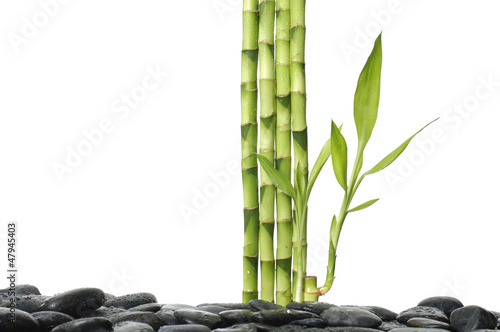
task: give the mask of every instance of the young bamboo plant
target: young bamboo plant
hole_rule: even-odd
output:
[[[358,211],[368,207],[375,203],[378,199],[371,200],[353,208],[349,208],[354,195],[363,179],[368,175],[381,171],[392,163],[405,149],[413,138],[417,134],[430,124],[428,124],[414,134],[372,168],[359,177],[363,161],[363,153],[373,130],[376,121],[379,103],[382,56],[381,34],[375,42],[373,50],[360,74],[354,100],[354,115],[358,138],[358,148],[350,180],[347,182],[347,145],[339,127],[332,120],[331,131],[331,137],[324,146],[310,174],[309,183],[296,171],[295,178],[295,187],[291,184],[288,178],[274,167],[264,156],[256,155],[262,167],[269,176],[275,185],[294,200],[295,206],[295,216],[293,224],[293,232],[297,239],[297,251],[294,255],[294,259],[297,259],[297,280],[294,280],[293,297],[294,301],[315,301],[330,290],[334,279],[334,272],[336,257],[336,251],[342,226],[348,213]],[[304,248],[300,245],[305,242],[307,223],[307,204],[312,188],[317,177],[330,155],[332,156],[332,163],[336,179],[344,191],[344,197],[338,218],[334,216],[331,225],[329,258],[325,285],[319,288],[316,287],[316,277],[305,277],[305,261]]]

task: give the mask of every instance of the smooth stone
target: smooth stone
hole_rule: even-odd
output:
[[[335,327],[339,327],[348,326],[357,327],[376,328],[382,324],[382,320],[376,315],[366,310],[353,307],[335,307],[324,311],[321,315],[321,318],[330,326]]]
[[[229,310],[243,309],[254,310],[248,303],[202,303],[204,304],[197,305],[196,308],[206,306],[220,306],[225,308]]]
[[[336,305],[331,304],[323,302],[305,302],[301,303],[293,302],[286,305],[286,308],[311,312],[316,314],[319,315],[324,311],[333,307],[336,307]]]
[[[255,322],[270,325],[279,326],[287,324],[293,321],[298,320],[309,318],[320,318],[316,314],[309,312],[291,309],[283,308],[284,309],[268,310],[264,310],[252,313],[253,318]]]
[[[257,330],[255,327],[254,329],[248,328],[239,328],[230,327],[226,328],[218,328],[211,331],[214,332],[257,332]]]
[[[387,321],[389,322],[383,321],[382,323],[377,329],[384,331],[389,331],[396,328],[400,328],[407,327],[406,325],[398,322],[399,321],[393,320],[391,321]]]
[[[323,331],[336,332],[380,332],[380,330],[371,328],[361,327],[345,326],[343,327],[328,327],[323,330]]]
[[[327,326],[326,322],[322,319],[318,318],[309,318],[305,319],[302,319],[293,321],[287,325],[298,325],[306,327],[310,327],[323,328]]]
[[[389,331],[392,332],[449,332],[448,330],[436,328],[427,328],[409,327],[405,327],[401,328],[397,328]]]
[[[497,325],[497,320],[496,316],[492,313],[478,306],[472,305],[471,306],[467,306],[454,310],[450,316],[450,324],[459,332],[469,332],[473,330],[480,329],[495,329]]]
[[[216,305],[207,305],[205,306],[197,306],[196,309],[199,310],[210,312],[215,314],[219,314],[220,312],[229,310],[231,310],[227,308],[222,306]],[[247,310],[245,309],[234,309],[237,310]]]
[[[0,331],[5,332],[36,332],[40,331],[40,326],[36,319],[26,312],[15,308],[15,321],[12,321],[13,317],[11,317],[11,310],[8,308],[0,308]]]
[[[435,320],[426,318],[416,317],[408,320],[406,324],[410,327],[431,328],[439,328],[448,330],[453,331],[454,329],[450,324]]]
[[[396,318],[398,314],[388,309],[382,307],[376,306],[362,306],[361,309],[364,309],[378,316],[382,321],[387,321],[385,322],[396,320]]]
[[[449,317],[452,312],[456,309],[460,308],[464,306],[461,301],[453,297],[443,296],[437,296],[435,297],[430,297],[423,300],[418,303],[418,306],[422,306],[433,307],[438,309],[442,311]]]
[[[324,330],[325,329],[317,328],[311,328],[298,325],[286,325],[275,329],[272,331],[281,332],[323,332]]]
[[[132,311],[128,311],[116,314],[109,317],[109,320],[114,324],[127,321],[131,321],[143,323],[150,325],[156,332],[163,324],[161,318],[155,313],[150,312]]]
[[[15,289],[15,293],[17,296],[22,295],[41,295],[41,294],[37,287],[32,285],[26,284],[22,284],[24,285],[16,285]],[[0,289],[0,294],[8,294],[13,291],[13,290],[9,288],[4,288],[6,289]]]
[[[106,300],[103,305],[109,307],[111,306],[124,309],[128,309],[144,304],[153,303],[157,303],[157,299],[153,294],[149,293],[142,292],[138,293],[129,294],[121,296]]]
[[[74,320],[74,318],[66,314],[58,312],[52,311],[42,311],[36,312],[31,314],[37,321],[42,331],[49,331],[53,328],[61,324]]]
[[[76,318],[84,317],[94,310],[100,307],[104,302],[104,293],[102,290],[95,288],[81,288],[79,289],[71,290],[51,297],[44,302],[40,307],[40,311],[56,311],[64,313]]]
[[[102,317],[107,318],[111,316],[119,313],[126,312],[127,310],[119,308],[102,306],[89,313],[86,317],[90,318],[91,317]]]
[[[226,325],[231,325],[239,323],[249,323],[253,322],[253,311],[245,309],[237,309],[233,310],[229,310],[221,311],[219,314],[223,321]]]
[[[154,303],[147,303],[149,304],[144,304],[133,307],[127,310],[134,311],[139,311],[156,312],[162,309],[162,304]]]
[[[62,324],[52,329],[51,332],[107,332],[112,331],[112,324],[110,320],[104,318],[98,317],[93,318],[84,318],[76,319],[72,321]]]
[[[27,295],[25,296],[20,296],[16,297],[16,309],[31,313],[38,311],[40,311],[40,309],[42,305],[47,298],[47,297],[43,296],[33,295]]]
[[[416,306],[403,311],[396,317],[397,321],[401,323],[406,324],[409,319],[417,317],[423,318],[427,318],[449,323],[448,316],[444,312],[439,309],[432,307],[420,306]]]
[[[196,309],[195,307],[190,305],[184,304],[166,304],[161,307],[162,311],[163,309],[167,310],[171,310],[173,311],[181,309]]]
[[[181,323],[190,324],[195,324],[204,325],[212,329],[216,328],[222,321],[220,316],[212,313],[200,310],[194,309],[179,309],[174,312],[175,316]]]
[[[250,300],[248,304],[253,308],[261,311],[264,310],[274,310],[283,309],[284,307],[280,305],[268,301],[257,299],[252,299],[254,300]]]
[[[262,332],[273,331],[276,327],[274,326],[256,323],[243,323],[241,324],[236,324],[228,328],[235,329],[241,329],[253,332]]]
[[[165,309],[161,309],[161,310],[156,312],[157,315],[159,316],[163,323],[163,325],[173,325],[178,324],[178,321],[175,316],[175,312],[172,310]]]
[[[143,323],[138,322],[126,321],[127,322],[122,322],[118,323],[113,326],[113,332],[155,332],[155,331],[150,325]]]
[[[204,325],[196,324],[186,324],[182,325],[177,325],[163,326],[157,331],[160,332],[210,332],[211,330],[210,328]]]

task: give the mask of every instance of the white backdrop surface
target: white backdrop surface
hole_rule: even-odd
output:
[[[239,137],[240,114],[239,97],[241,36],[241,2],[236,0],[144,1],[117,0],[103,1],[36,0],[0,3],[0,157],[0,250],[6,253],[7,222],[18,222],[18,283],[34,284],[47,296],[78,287],[97,287],[116,295],[145,291],[155,294],[162,303],[240,302],[243,229]],[[330,119],[343,124],[352,163],[356,146],[356,132],[352,115],[352,102],[357,78],[379,32],[383,30],[383,59],[381,99],[378,120],[365,156],[365,167],[373,165],[432,118],[442,117],[415,139],[398,161],[383,172],[367,178],[358,191],[355,202],[381,198],[372,208],[348,216],[340,239],[334,287],[322,300],[337,304],[380,305],[399,312],[432,295],[456,296],[465,304],[476,304],[499,312],[498,259],[500,244],[499,188],[500,58],[498,2],[491,0],[463,1],[362,0],[358,1],[308,1],[306,54],[310,166],[329,135]],[[329,162],[318,180],[309,205],[309,272],[323,282],[326,274],[328,229],[333,214],[338,212],[342,196]]]

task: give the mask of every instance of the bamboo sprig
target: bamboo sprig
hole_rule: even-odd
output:
[[[258,0],[243,0],[243,39],[241,63],[241,128],[242,174],[244,205],[244,242],[243,265],[243,292],[242,299],[244,303],[258,298],[258,276],[259,224],[259,197],[258,166],[256,157],[258,132],[257,115],[258,92],[257,83],[258,43],[258,35],[259,5]]]
[[[259,36],[259,41],[260,75],[259,79],[260,87],[260,154],[264,156],[273,166],[275,162],[275,134],[276,128],[275,105],[275,78],[274,45],[275,0],[260,0]],[[260,203],[260,226],[259,230],[261,273],[261,299],[274,302],[275,259],[274,258],[274,243],[275,211],[274,207],[275,201],[275,186],[265,172],[261,172]]]
[[[277,116],[276,135],[276,168],[290,180],[291,176],[291,118],[290,95],[290,73],[289,66],[290,44],[290,0],[277,0],[276,21],[276,96],[277,100],[276,107]],[[276,302],[284,306],[291,302],[291,278],[292,250],[292,205],[291,198],[278,188],[276,195],[277,219],[277,239],[276,262]]]
[[[358,147],[349,183],[347,179],[347,145],[345,139],[333,120],[331,124],[331,148],[332,164],[336,179],[344,191],[344,197],[338,217],[334,215],[331,224],[329,258],[325,285],[318,289],[319,295],[323,295],[329,291],[335,278],[334,274],[336,259],[336,253],[340,234],[344,221],[349,213],[362,210],[374,204],[379,199],[372,199],[351,209],[350,207],[353,197],[363,179],[368,175],[379,172],[391,164],[406,148],[412,139],[425,128],[438,119],[430,122],[414,134],[390,153],[371,169],[359,176],[362,167],[364,151],[372,133],[377,118],[380,93],[380,86],[382,58],[381,34],[375,42],[374,47],[359,77],[354,99],[354,116],[358,137]]]

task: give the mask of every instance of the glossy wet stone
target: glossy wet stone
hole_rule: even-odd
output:
[[[225,308],[229,310],[234,309],[242,309],[255,310],[247,303],[202,303],[204,304],[197,305],[196,308],[203,306],[220,306]]]
[[[301,310],[311,312],[316,314],[319,315],[324,311],[333,307],[337,306],[332,304],[321,302],[308,302],[300,303],[292,302],[287,305],[286,308],[290,309]]]
[[[209,332],[212,330],[211,329],[204,325],[196,324],[186,324],[182,325],[179,325],[163,326],[157,331],[160,332]]]
[[[113,332],[155,332],[155,331],[150,325],[143,323],[137,322],[128,321],[124,322],[121,322],[114,325],[113,326]]]
[[[460,308],[464,306],[461,301],[453,297],[441,296],[435,297],[430,297],[423,300],[418,303],[418,306],[422,306],[433,307],[438,309],[442,311],[449,317],[452,312],[456,309]]]
[[[321,315],[321,317],[329,326],[336,327],[347,326],[360,327],[375,328],[381,325],[382,321],[378,316],[366,310],[353,307],[335,307],[324,311]]]
[[[194,309],[210,312],[216,314],[218,314],[223,311],[231,310],[231,309],[218,305],[206,305],[202,306],[198,306]],[[236,310],[249,310],[247,309],[233,309]]]
[[[41,306],[48,297],[44,296],[34,295],[26,295],[22,296],[18,296],[14,299],[16,299],[16,308],[23,311],[30,313],[37,312],[35,311],[40,311]]]
[[[397,328],[390,331],[393,332],[449,332],[448,330],[436,328],[425,328],[409,327],[405,327],[403,328]]]
[[[416,317],[412,318],[407,321],[407,325],[410,327],[431,328],[438,328],[445,329],[451,331],[455,330],[454,329],[450,324],[435,320],[426,318]]]
[[[248,323],[253,322],[253,311],[245,309],[238,309],[234,310],[228,310],[222,311],[218,314],[222,319],[225,325],[231,325],[239,323]]]
[[[326,322],[322,319],[318,318],[309,318],[305,319],[302,319],[293,321],[287,325],[298,325],[306,327],[311,327],[322,328],[327,326]]]
[[[55,311],[64,313],[76,318],[84,317],[94,310],[100,307],[104,302],[104,293],[102,290],[95,288],[81,288],[62,293],[51,297],[44,302],[40,307],[40,311]]]
[[[41,294],[37,287],[32,285],[22,284],[24,285],[16,285],[15,290],[15,292],[17,296],[26,295],[41,295]],[[4,288],[6,289],[0,289],[0,294],[5,294],[7,295],[12,292],[12,289],[8,288]]]
[[[324,329],[324,331],[335,332],[381,332],[377,329],[362,327],[357,327],[347,326],[345,327],[328,327]]]
[[[155,313],[159,316],[163,323],[163,325],[174,325],[179,323],[175,316],[175,314],[173,310],[163,309],[160,310]]]
[[[310,318],[320,318],[316,314],[304,311],[297,310],[284,308],[283,309],[271,310],[263,310],[258,312],[254,312],[252,316],[255,322],[259,323],[272,325],[279,326],[287,324],[293,321],[298,320]]]
[[[267,301],[256,299],[249,301],[249,305],[253,308],[259,310],[272,310],[283,309],[284,307],[280,305]]]
[[[174,312],[175,316],[180,323],[191,324],[197,324],[204,325],[212,329],[216,328],[220,324],[222,320],[220,316],[212,313],[200,310],[192,309],[179,309]]]
[[[150,325],[156,332],[163,324],[161,319],[156,313],[148,312],[144,312],[136,311],[138,312],[130,311],[120,313],[116,314],[109,317],[109,320],[114,324],[127,321],[131,321],[143,323]]]
[[[61,324],[74,320],[74,318],[66,314],[58,312],[50,311],[42,311],[40,312],[36,312],[31,314],[37,321],[42,331],[49,331],[53,328]]]
[[[162,309],[163,304],[153,303],[147,303],[149,304],[144,304],[133,307],[128,310],[133,311],[141,311],[156,312]]]
[[[396,320],[397,314],[397,313],[385,308],[377,306],[361,306],[360,309],[364,309],[376,315],[383,321],[391,321]]]
[[[399,321],[394,320],[392,321],[387,321],[389,322],[383,321],[382,323],[377,329],[384,331],[389,331],[393,329],[398,328],[407,327],[406,325],[398,322]]]
[[[156,297],[150,293],[140,292],[142,293],[137,293],[129,294],[109,299],[105,301],[103,305],[109,307],[113,306],[114,307],[125,309],[129,309],[140,305],[152,303],[156,303],[157,301]]]
[[[495,329],[497,325],[497,320],[496,316],[492,313],[478,306],[472,305],[471,306],[467,306],[454,310],[450,316],[450,324],[459,332],[469,332],[473,330],[482,329]]]
[[[420,306],[416,306],[403,311],[397,316],[397,321],[404,324],[410,319],[415,317],[426,318],[432,319],[444,322],[449,323],[448,316],[442,311],[436,308],[432,307]]]
[[[162,310],[171,310],[173,311],[181,309],[196,309],[194,306],[185,304],[166,304],[161,307]]]
[[[15,311],[8,308],[0,308],[0,331],[5,332],[36,332],[41,331],[37,320],[28,313],[17,309]]]
[[[113,315],[123,312],[127,312],[127,310],[121,308],[109,307],[102,306],[97,309],[89,313],[86,317],[103,317],[107,318]]]
[[[51,332],[107,332],[112,331],[112,324],[110,320],[103,318],[97,317],[95,318],[83,318],[74,320],[60,325],[52,329]]]

